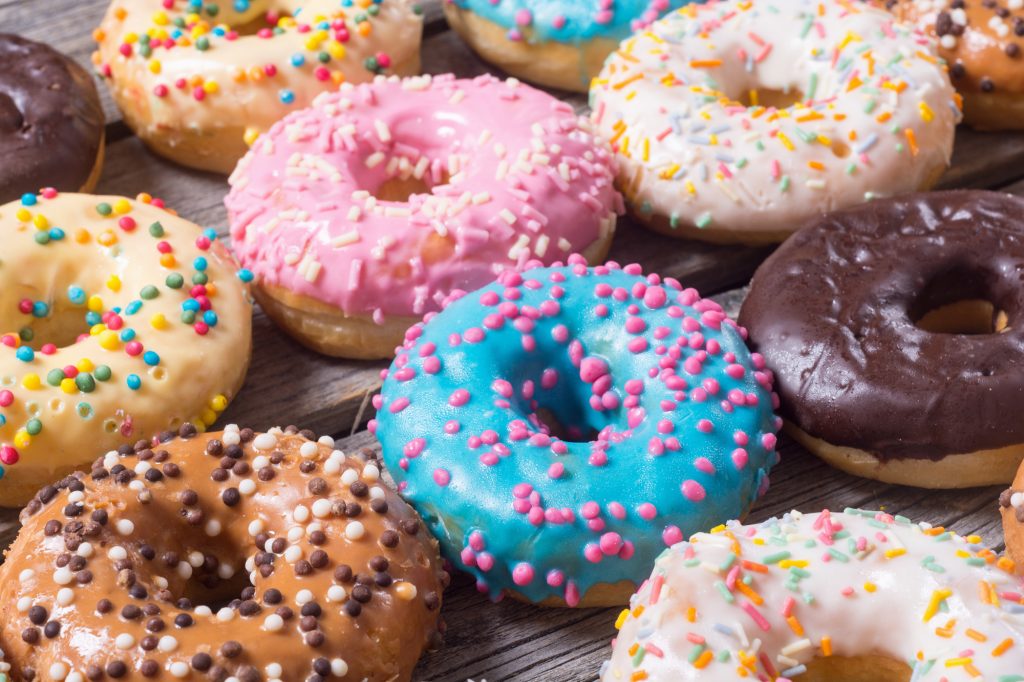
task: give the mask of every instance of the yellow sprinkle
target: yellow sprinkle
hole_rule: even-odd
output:
[[[110,276],[107,280],[106,283],[107,288],[111,290],[116,292],[121,289],[121,281],[119,276],[115,274]]]
[[[21,222],[26,222],[30,221],[32,217],[32,213],[26,208],[22,207],[17,210],[15,214],[17,219]]]
[[[32,390],[38,390],[41,386],[41,382],[39,376],[34,373],[29,373],[24,376],[22,380],[22,386],[27,389]]]
[[[948,589],[934,590],[931,598],[923,616],[923,622],[928,622],[937,613],[940,606],[948,597],[952,596],[952,591]]]
[[[111,246],[118,241],[116,234],[109,230],[106,230],[97,237],[97,241],[104,246]]]
[[[14,440],[15,447],[24,448],[28,447],[31,443],[32,438],[27,431],[23,430],[19,430],[16,434]]]
[[[162,63],[158,60],[154,59],[147,63],[147,68],[151,73],[156,74],[160,74],[162,69]]]
[[[217,412],[221,412],[225,410],[228,404],[228,399],[223,394],[219,394],[210,401],[210,407]]]
[[[869,593],[873,593],[877,590],[877,586],[871,582],[866,582],[863,586],[864,590]]]
[[[37,229],[41,230],[48,229],[50,225],[48,219],[44,216],[40,214],[36,214],[32,220],[33,224]]]
[[[208,94],[213,94],[219,91],[219,87],[216,81],[209,80],[211,81],[206,81],[203,85],[203,90]]]
[[[885,556],[890,559],[898,557],[906,554],[906,548],[894,548],[885,551]]]
[[[921,101],[919,104],[920,115],[923,121],[927,122],[931,122],[934,118],[934,114],[932,110],[925,101]]]
[[[106,330],[98,334],[100,346],[106,350],[112,351],[120,348],[121,342],[117,332],[110,330]]]
[[[244,133],[243,139],[247,146],[251,146],[255,142],[258,137],[260,133],[259,129],[249,126],[251,127],[247,127]]]
[[[90,372],[95,369],[95,365],[91,360],[87,358],[83,358],[76,364],[76,368],[81,372]]]
[[[89,311],[99,313],[103,311],[103,303],[102,298],[96,295],[93,295],[88,298],[87,305]]]
[[[620,613],[618,617],[615,622],[615,626],[617,630],[621,628],[628,618],[630,613],[629,609],[623,609]]]
[[[162,313],[157,313],[152,316],[150,320],[150,325],[155,329],[161,330],[166,329],[170,326],[164,314]]]
[[[70,378],[63,378],[60,383],[60,388],[64,393],[69,394],[73,394],[77,392],[77,386],[74,379]]]
[[[795,147],[790,139],[784,133],[780,131],[777,135],[778,138],[789,151],[794,151]]]
[[[951,667],[964,666],[972,662],[972,658],[963,657],[957,658],[947,659],[945,663],[945,667]]]
[[[125,214],[131,211],[132,206],[130,201],[126,199],[122,198],[114,202],[112,207],[114,212],[121,215]]]
[[[217,417],[216,413],[212,410],[207,408],[202,412],[200,416],[202,420],[205,424],[211,424],[215,421]]]
[[[327,47],[327,52],[335,59],[343,59],[346,54],[346,50],[343,44],[335,40],[331,40]]]

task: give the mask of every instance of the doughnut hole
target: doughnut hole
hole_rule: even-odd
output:
[[[1007,313],[999,304],[994,289],[996,277],[984,271],[962,266],[957,266],[942,273],[929,281],[911,305],[908,314],[915,326],[924,331],[935,334],[970,335],[985,335],[1001,333],[1008,329],[1010,321]]]
[[[851,657],[833,656],[814,659],[806,664],[807,672],[793,677],[794,682],[910,682],[913,672],[906,663],[878,655],[863,655]]]
[[[442,169],[436,182],[432,182],[427,173],[420,177],[411,176],[404,177],[400,175],[386,179],[373,192],[375,197],[380,201],[407,202],[414,194],[429,194],[434,187],[446,185],[450,182],[450,177],[447,169]]]
[[[800,89],[793,87],[782,88],[762,87],[755,87],[741,93],[738,100],[742,105],[748,108],[758,106],[780,109],[786,109],[804,100],[804,94]]]
[[[59,348],[66,348],[76,343],[79,336],[89,334],[90,328],[86,316],[89,311],[84,297],[71,302],[68,292],[72,286],[83,292],[109,294],[101,272],[90,266],[76,266],[61,268],[52,257],[48,263],[41,257],[20,264],[24,272],[32,273],[32,277],[0,293],[0,330],[18,333],[23,344],[38,350],[45,344],[52,344]],[[81,264],[94,262],[83,257]]]

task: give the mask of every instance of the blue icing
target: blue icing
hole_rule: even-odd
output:
[[[611,7],[602,15],[603,23],[597,20],[603,4],[600,0],[494,0],[453,0],[454,4],[506,29],[525,33],[529,40],[552,41],[575,44],[598,38],[618,41],[625,38],[641,25],[645,25],[669,11],[687,5],[692,0],[616,0],[606,3]],[[516,23],[517,15],[526,10],[531,20],[527,27]]]
[[[531,269],[521,275],[508,271],[493,284],[453,302],[429,322],[413,328],[386,377],[373,426],[382,444],[384,460],[406,498],[417,508],[454,565],[471,573],[494,598],[512,588],[535,602],[554,596],[572,603],[596,583],[641,582],[664,546],[742,515],[767,487],[767,472],[777,460],[770,380],[759,357],[750,355],[740,335],[716,305],[670,279],[663,282],[614,268],[576,266]],[[577,427],[576,442],[547,435],[537,412],[549,411],[560,425]]]

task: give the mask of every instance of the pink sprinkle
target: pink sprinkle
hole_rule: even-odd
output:
[[[435,374],[440,371],[441,365],[440,361],[435,355],[427,358],[422,362],[423,370],[428,374]]]
[[[713,424],[710,420],[706,419],[700,419],[697,424],[697,428],[700,432],[705,433],[710,433],[714,430]]]
[[[771,630],[771,625],[755,607],[748,602],[743,602],[741,606],[750,616],[761,630],[768,632]]]
[[[523,586],[527,585],[533,581],[535,575],[534,568],[529,563],[521,562],[515,566],[512,573],[513,581],[516,585]]]
[[[478,343],[484,340],[485,336],[485,332],[478,327],[471,327],[465,331],[463,336],[467,343]]]
[[[549,586],[556,587],[561,586],[564,582],[565,577],[563,572],[557,569],[551,569],[546,576],[546,581]]]
[[[600,549],[605,555],[610,556],[616,555],[623,546],[623,542],[621,537],[618,533],[610,532],[601,536],[599,543]]]
[[[580,365],[580,377],[585,383],[592,384],[601,377],[607,375],[609,371],[608,365],[603,359],[594,356],[590,356],[583,359]]]
[[[566,326],[560,324],[553,328],[551,333],[553,340],[560,343],[564,343],[568,341],[569,337],[569,333]]]
[[[9,445],[0,446],[0,462],[7,465],[15,465],[19,460],[19,453],[15,448]]]
[[[444,429],[445,433],[451,435],[455,434],[459,432],[461,427],[459,422],[455,420],[450,420],[445,424]]]
[[[400,412],[406,408],[410,403],[409,399],[405,397],[400,397],[392,402],[389,407],[389,411],[394,414]]]
[[[695,466],[699,471],[714,475],[716,472],[714,465],[707,457],[698,457],[694,462]]]
[[[458,389],[453,392],[448,401],[451,406],[456,407],[460,407],[466,404],[470,398],[470,394],[468,390],[464,389]]]
[[[550,465],[548,469],[547,475],[552,479],[557,479],[561,478],[564,473],[564,466],[561,462],[557,462]]]
[[[624,507],[620,503],[616,502],[611,502],[608,506],[608,511],[610,515],[617,519],[624,519],[626,516],[626,511]]]
[[[599,563],[603,558],[602,552],[598,544],[594,543],[587,543],[584,549],[584,555],[586,559],[592,563]]]
[[[736,448],[731,454],[731,458],[737,470],[742,470],[747,466],[749,459],[747,451],[742,448]]]
[[[436,484],[443,487],[449,485],[451,478],[450,472],[442,468],[436,468],[433,473],[433,478]]]
[[[493,568],[495,561],[493,556],[489,553],[485,552],[481,552],[477,557],[477,564],[480,569],[485,572],[489,572]]]
[[[682,483],[681,488],[683,495],[689,500],[695,502],[699,502],[704,500],[706,496],[706,492],[703,486],[699,483],[691,479],[687,479]]]
[[[403,448],[403,453],[406,457],[413,458],[420,456],[425,448],[426,440],[420,436],[409,441]]]
[[[653,504],[644,502],[637,507],[637,514],[643,519],[649,521],[657,517],[657,509]]]
[[[644,304],[653,309],[657,309],[663,306],[667,300],[667,295],[663,287],[659,286],[653,286],[646,289],[648,290],[643,295]]]
[[[588,501],[581,507],[581,515],[587,519],[592,519],[598,517],[600,513],[600,507],[595,501]]]
[[[682,541],[684,537],[680,528],[674,525],[669,525],[664,530],[662,534],[662,539],[666,546],[672,546]]]

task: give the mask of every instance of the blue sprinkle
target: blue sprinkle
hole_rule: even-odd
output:
[[[250,4],[249,0],[234,0],[234,6],[235,10],[240,13],[245,12],[250,8]]]
[[[122,342],[128,342],[133,340],[136,336],[135,330],[129,328],[121,331],[120,338]]]
[[[142,381],[138,375],[134,374],[129,374],[126,380],[128,387],[132,390],[138,390],[141,386]]]
[[[49,307],[46,303],[41,301],[38,301],[34,303],[33,302],[32,315],[37,318],[43,318],[47,316],[49,312]]]
[[[237,276],[243,283],[248,283],[252,282],[254,278],[254,274],[249,269],[243,268],[237,271]]]
[[[152,351],[146,351],[143,355],[143,359],[146,364],[150,366],[157,366],[160,362],[160,356],[156,352]]]
[[[64,230],[58,227],[54,227],[49,230],[49,236],[51,240],[56,241],[62,240],[64,238],[65,234]]]
[[[201,307],[198,301],[194,299],[189,299],[184,301],[181,306],[183,311],[187,311],[198,312]]]
[[[1,464],[0,467],[0,479],[2,479],[4,475],[5,471],[4,467]]]
[[[35,194],[31,193],[24,193],[21,198],[21,202],[23,206],[34,206],[37,202],[37,198]]]
[[[205,271],[209,265],[205,257],[200,256],[194,259],[193,264],[194,268],[198,271]]]
[[[305,61],[305,57],[301,54],[297,54],[292,55],[290,59],[291,63],[294,67],[300,67],[304,65]]]
[[[133,300],[126,306],[125,311],[125,315],[133,315],[137,313],[141,308],[143,304],[141,300]]]
[[[282,89],[279,93],[279,98],[282,103],[287,104],[292,104],[295,100],[295,93],[288,89]]]
[[[91,311],[86,314],[86,321],[87,325],[91,327],[102,322],[102,318],[100,314],[96,312]]]
[[[204,321],[208,326],[212,327],[216,326],[219,320],[217,315],[213,310],[209,310],[204,313],[203,318]]]
[[[34,358],[35,353],[33,349],[29,346],[20,346],[16,351],[16,357],[20,360],[24,362],[31,362]]]
[[[6,418],[4,415],[0,414],[0,427],[4,426],[6,423]]]
[[[81,305],[85,303],[87,299],[85,291],[80,287],[76,285],[71,285],[68,289],[68,298],[71,303],[75,305]]]
[[[216,231],[212,228],[207,228],[203,230],[203,235],[212,242],[217,240],[217,235]]]

